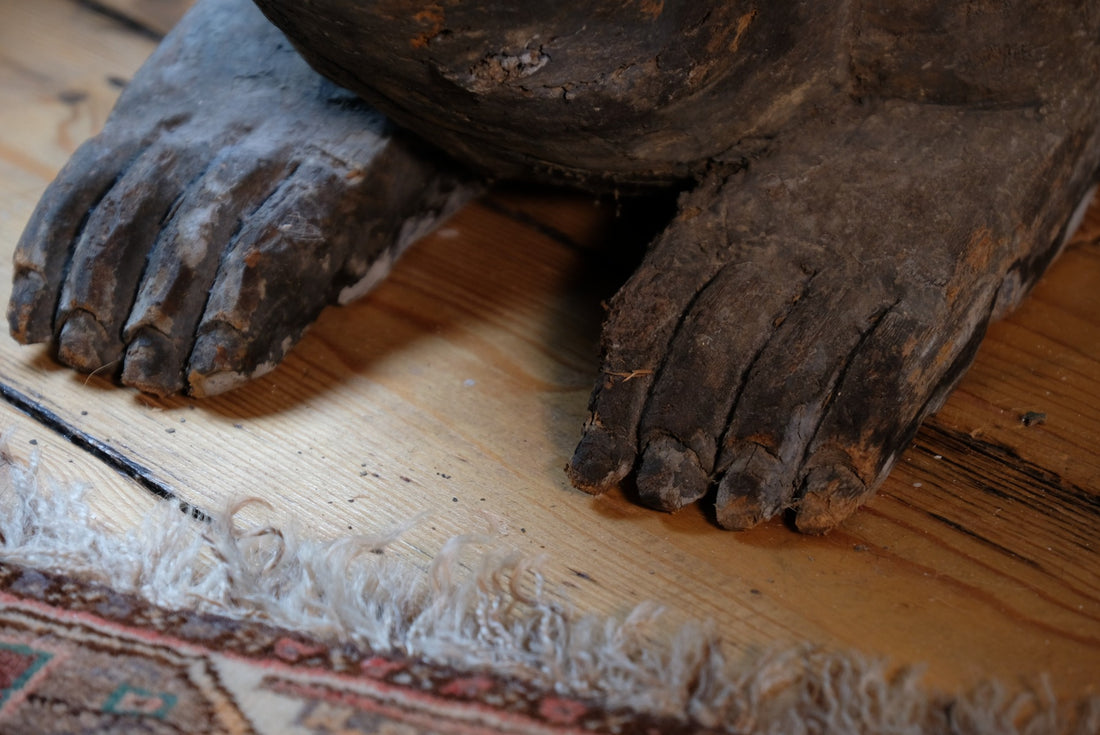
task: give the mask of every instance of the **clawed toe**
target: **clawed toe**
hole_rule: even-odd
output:
[[[796,509],[795,524],[800,531],[811,534],[825,533],[835,527],[867,500],[868,486],[850,470],[838,464],[815,468],[806,475],[803,491]]]
[[[144,329],[131,339],[127,348],[120,378],[122,383],[153,395],[170,395],[183,389],[183,385],[180,376],[179,366],[185,358],[183,346],[150,329]]]
[[[274,369],[276,363],[272,361],[265,362],[256,358],[247,339],[240,331],[225,323],[211,324],[196,340],[187,372],[187,380],[191,394],[200,397],[214,396],[231,390]]]
[[[662,436],[651,440],[643,452],[637,471],[637,487],[640,501],[658,510],[675,511],[702,498],[710,487],[709,473],[703,467],[697,454],[672,437]]]
[[[784,509],[790,501],[793,488],[784,476],[788,473],[782,462],[764,446],[750,442],[742,442],[728,450],[736,459],[726,470],[719,483],[715,502],[716,520],[722,527],[732,530],[746,530],[776,515]]]
[[[81,372],[93,373],[118,363],[118,339],[113,335],[91,314],[85,311],[77,310],[68,314],[59,332],[57,340],[57,356],[61,362]]]

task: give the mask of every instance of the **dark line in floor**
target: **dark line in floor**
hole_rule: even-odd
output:
[[[158,42],[165,36],[162,32],[143,23],[117,10],[104,5],[94,0],[74,0],[77,4],[97,13],[101,14],[122,25],[131,31]]]
[[[476,201],[492,212],[502,215],[530,228],[542,235],[573,250],[584,252],[588,250],[564,232],[544,223],[527,213],[509,206],[495,199],[490,194]]]
[[[926,452],[932,451],[941,454],[947,454],[944,449],[963,457],[967,451],[983,456],[1003,469],[1007,477],[1024,487],[1041,488],[1044,495],[1057,500],[1078,514],[1100,519],[1100,494],[1066,480],[1056,472],[1024,458],[1013,448],[989,441],[941,425],[932,420],[925,422],[922,428],[930,440],[927,447],[919,447],[919,440],[913,444]],[[982,490],[987,490],[987,483],[981,483]],[[1010,496],[1019,499],[1018,495]]]
[[[170,487],[157,479],[150,470],[135,462],[105,443],[73,426],[32,398],[5,384],[0,384],[0,396],[9,404],[46,428],[56,433],[77,447],[87,452],[125,477],[135,482],[156,496],[177,503],[180,511],[199,521],[210,521],[209,515],[200,509],[180,499]]]
[[[1036,569],[1042,569],[1041,565],[1034,560],[990,539],[983,536],[959,522],[938,513],[930,511],[925,511],[928,516],[956,531],[1000,553]]]

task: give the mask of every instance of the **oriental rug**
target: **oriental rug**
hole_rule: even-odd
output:
[[[385,549],[393,537],[355,537],[324,543],[296,537],[290,529],[240,527],[236,516],[246,500],[203,522],[188,517],[167,503],[140,528],[116,535],[95,526],[79,488],[57,486],[4,454],[0,459],[0,735],[69,733],[368,734],[372,735],[618,733],[1099,733],[1100,699],[1066,703],[1042,688],[1012,693],[993,683],[962,695],[939,694],[922,689],[917,675],[853,653],[803,647],[730,658],[717,633],[704,624],[669,630],[655,606],[643,606],[621,620],[584,615],[545,588],[536,563],[480,539],[460,538],[443,547],[429,569],[419,569]]]

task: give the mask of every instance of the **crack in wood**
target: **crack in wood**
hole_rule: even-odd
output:
[[[946,516],[926,509],[928,516],[954,530],[998,552],[1023,563],[1030,567],[1041,570],[1043,567],[1035,560],[990,539],[978,533],[965,525]]]
[[[972,436],[964,432],[953,430],[938,424],[934,420],[925,422],[923,429],[927,435],[938,437],[940,441],[920,446],[923,442],[917,442],[913,447],[926,453],[964,457],[970,452],[983,456],[1005,470],[1010,477],[1014,475],[1027,480],[1023,485],[1032,484],[1035,489],[1044,491],[1050,499],[1056,500],[1081,512],[1100,519],[1100,496],[1084,488],[1066,480],[1057,473],[1036,464],[1024,458],[1013,448]],[[1004,488],[1006,483],[999,483],[1000,487],[994,487],[991,479],[982,485],[983,490],[996,493],[1001,497],[1023,500],[1020,496],[1011,494]]]
[[[163,39],[164,33],[157,29],[140,21],[133,17],[95,0],[75,0],[76,4],[86,8],[91,11],[104,16],[132,31],[157,42]]]
[[[55,433],[160,498],[177,503],[179,510],[197,521],[209,522],[212,518],[201,509],[179,498],[170,486],[157,479],[152,471],[129,458],[108,444],[80,430],[34,399],[8,385],[0,383],[0,395],[7,403],[47,429]]]
[[[477,202],[490,211],[508,218],[564,246],[573,251],[582,253],[590,251],[592,248],[586,248],[569,235],[529,214],[506,204],[490,196],[485,196]]]

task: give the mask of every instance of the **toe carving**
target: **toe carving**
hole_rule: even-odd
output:
[[[602,489],[634,473],[641,503],[670,512],[713,493],[717,524],[742,531],[777,516],[787,517],[801,533],[820,534],[834,528],[872,496],[925,417],[937,407],[969,365],[991,318],[1029,286],[1059,247],[1067,221],[1090,184],[1095,163],[1065,157],[1065,141],[1019,111],[976,112],[911,104],[843,116],[823,128],[780,138],[746,168],[711,172],[698,188],[681,199],[681,212],[653,244],[638,271],[617,296],[603,337],[605,374],[625,365],[655,366],[643,387],[600,380],[592,396],[594,416],[570,465],[571,478],[584,489]],[[1040,217],[1015,217],[1012,212],[1035,212],[1037,171],[1067,183],[1063,189],[1044,189]],[[893,162],[920,159],[899,176]],[[1021,148],[1012,139],[1035,143]]]
[[[709,473],[704,467],[699,455],[674,438],[662,435],[650,441],[642,454],[637,473],[637,483],[640,500],[647,505],[660,510],[675,511],[700,499],[708,490],[710,483]]]
[[[186,391],[199,396],[221,393],[273,369],[325,306],[362,295],[384,275],[399,253],[481,191],[479,180],[399,133],[381,115],[313,71],[249,1],[200,2],[171,33],[124,91],[103,132],[80,148],[42,198],[16,249],[14,292],[7,311],[11,331],[20,342],[50,342],[58,360],[82,372],[108,372],[125,384],[159,396]]]

